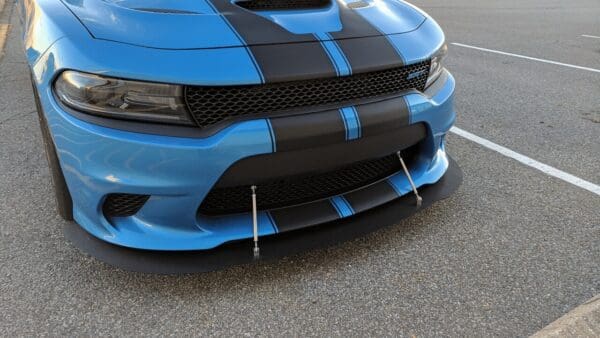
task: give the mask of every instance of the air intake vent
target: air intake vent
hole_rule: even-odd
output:
[[[257,188],[259,192],[258,205],[258,210],[268,210],[305,203],[333,196],[366,186],[385,178],[401,170],[396,153],[385,157],[358,162],[329,172],[293,176],[262,183]],[[199,213],[208,216],[248,212],[252,209],[249,195],[250,185],[212,189],[199,208]],[[412,148],[406,152],[413,152]]]
[[[240,1],[236,1],[237,5],[246,9],[254,11],[269,10],[292,10],[315,9],[327,7],[331,4],[331,0],[242,0]]]
[[[138,212],[146,202],[150,196],[146,195],[127,194],[108,194],[103,205],[103,212],[106,217],[125,217],[132,216]]]

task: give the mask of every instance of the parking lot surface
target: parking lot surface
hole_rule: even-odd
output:
[[[272,335],[529,336],[600,292],[600,196],[516,161],[452,133],[447,149],[464,170],[464,183],[452,197],[394,226],[360,239],[270,263],[237,267],[213,273],[181,276],[146,275],[117,270],[79,252],[62,234],[63,221],[57,216],[22,48],[18,23],[11,0],[0,16],[0,25],[10,25],[0,64],[0,232],[0,334],[4,336],[41,334],[60,335],[202,335]],[[457,79],[458,127],[596,185],[600,180],[600,73],[465,47],[454,43],[600,70],[600,40],[582,35],[600,36],[600,3],[596,0],[550,0],[505,1],[421,0],[412,2],[429,12],[444,27],[450,47],[447,66]]]

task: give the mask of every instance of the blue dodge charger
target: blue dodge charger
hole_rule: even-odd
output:
[[[306,228],[315,229],[371,212],[398,199],[409,197],[416,209],[421,202],[420,190],[438,183],[452,164],[444,149],[444,138],[456,119],[453,104],[455,81],[442,65],[446,47],[444,34],[436,22],[419,8],[400,0],[20,0],[24,44],[60,215],[75,222],[95,238],[120,247],[158,251],[210,250],[230,242],[244,242],[257,256],[261,238]]]

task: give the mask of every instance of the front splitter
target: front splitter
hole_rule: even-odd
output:
[[[440,200],[447,198],[458,189],[462,181],[462,171],[456,162],[449,156],[449,166],[446,173],[436,184],[420,187],[419,192],[423,199],[422,207],[416,208],[414,194],[407,194],[389,203],[365,212],[333,222],[280,234],[260,237],[260,249],[261,255],[259,261],[253,258],[251,240],[227,243],[211,250],[193,251],[154,251],[133,249],[114,245],[99,239],[91,235],[74,222],[69,222],[64,229],[65,237],[86,253],[106,263],[125,270],[147,273],[168,274],[198,273],[218,270],[237,265],[273,260],[311,250],[327,247],[360,237],[385,227],[393,225]]]

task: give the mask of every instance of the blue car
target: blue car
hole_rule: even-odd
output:
[[[60,216],[73,221],[95,238],[119,247],[152,251],[193,251],[214,249],[228,243],[243,241],[258,256],[261,239],[306,228],[317,230],[376,210],[402,197],[410,199],[415,209],[421,204],[424,188],[437,185],[452,165],[444,146],[444,138],[456,119],[453,104],[455,80],[442,65],[447,49],[443,32],[433,19],[413,5],[398,0],[26,0],[19,3],[23,28],[23,39]]]

